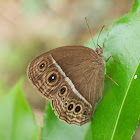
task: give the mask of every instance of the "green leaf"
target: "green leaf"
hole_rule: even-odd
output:
[[[87,128],[90,124],[90,123],[80,127],[81,126],[71,125],[70,125],[63,121],[59,120],[57,116],[54,114],[54,110],[52,110],[52,108],[50,104],[50,102],[47,102],[45,113],[44,120],[44,125],[42,131],[42,140],[81,140],[83,139],[85,135],[85,130],[86,132]],[[92,139],[91,138],[90,135],[88,135],[89,139],[88,140]]]
[[[114,127],[113,132],[111,139],[117,139],[118,137],[122,139],[131,139],[132,136],[137,127],[139,121],[140,111],[140,101],[138,101],[140,97],[139,93],[140,89],[140,85],[139,87],[140,81],[140,60],[139,60],[134,72],[132,76],[126,91],[120,108],[119,111],[116,122]],[[127,129],[123,129],[126,127],[127,127]],[[131,101],[132,100],[134,101]]]
[[[13,89],[0,100],[0,140],[38,140],[39,136],[39,129],[37,125],[31,110],[26,102],[21,89],[21,82],[19,82]]]
[[[120,88],[115,85],[109,78],[105,78],[104,90],[104,96],[101,102],[97,106],[92,122],[92,136],[93,140],[101,140],[99,139],[108,140],[118,140],[131,139],[137,127],[139,121],[140,111],[140,93],[139,95],[140,89],[140,68],[139,64],[140,54],[140,19],[140,0],[135,0],[133,8],[131,12],[123,17],[113,25],[108,34],[103,47],[104,52],[105,60],[111,55],[113,56],[115,60],[119,62],[119,64],[115,63],[110,60],[106,63],[107,74],[120,85]],[[135,74],[137,75],[137,79],[133,79]],[[88,46],[92,46],[89,43]]]

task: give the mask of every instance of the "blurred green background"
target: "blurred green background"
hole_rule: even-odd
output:
[[[83,1],[75,0],[0,0],[0,99],[22,76],[25,77],[23,88],[26,98],[31,107],[34,112],[37,121],[40,127],[42,126],[43,114],[45,106],[45,99],[41,97],[28,81],[26,74],[26,70],[29,62],[37,56],[49,50],[60,46],[71,45],[82,45],[86,43],[90,38],[86,23],[84,18],[86,15],[93,36],[100,30],[103,25],[111,25],[122,16],[130,11],[133,5],[134,0],[81,0]],[[138,128],[135,135],[132,137],[136,140],[140,140],[140,129]]]

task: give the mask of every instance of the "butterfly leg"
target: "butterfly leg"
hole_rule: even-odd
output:
[[[115,83],[119,88],[121,86],[110,77],[106,74],[106,67],[105,69],[105,76]]]
[[[116,83],[118,82],[116,82],[110,77],[106,74],[105,75],[105,76],[115,83],[119,88],[121,86]]]
[[[105,62],[109,62],[108,61],[112,56],[112,61],[114,61],[116,63],[120,63],[116,61],[115,61],[112,55],[110,55]]]

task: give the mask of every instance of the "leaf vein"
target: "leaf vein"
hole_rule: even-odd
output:
[[[134,76],[139,65],[140,61],[140,58],[136,66],[132,76],[130,80],[129,84],[124,97],[119,111],[116,122],[114,128],[112,135],[111,140],[113,140],[115,133],[117,127],[118,121],[120,117],[121,112],[126,98],[130,87]]]

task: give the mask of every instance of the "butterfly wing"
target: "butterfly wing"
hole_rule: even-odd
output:
[[[56,114],[58,115],[60,119],[64,120],[68,123],[73,123],[79,125],[81,125],[91,120],[92,115],[93,117],[94,108],[98,100],[102,98],[102,93],[104,81],[104,62],[102,58],[98,56],[96,52],[88,48],[81,46],[68,46],[66,47],[61,47],[50,51],[46,53],[41,55],[31,62],[28,68],[28,76],[33,85],[47,98],[52,100],[52,106],[55,110]]]

